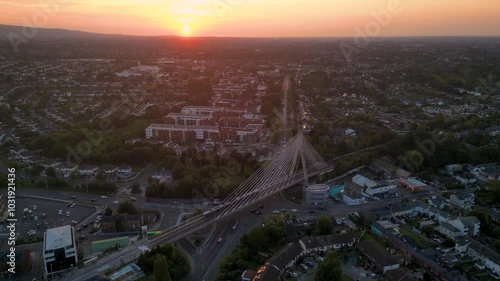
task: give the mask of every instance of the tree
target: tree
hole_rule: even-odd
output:
[[[172,280],[169,273],[168,268],[167,262],[166,261],[165,256],[161,255],[162,254],[157,254],[154,261],[154,280],[157,281],[170,281]]]
[[[336,252],[332,251],[328,251],[325,256],[324,261],[319,264],[317,272],[315,274],[315,281],[325,281],[340,280],[341,278],[342,272],[338,256],[337,256]]]
[[[492,249],[496,251],[496,252],[500,254],[500,239],[495,240],[492,244]]]
[[[316,227],[315,231],[317,235],[328,235],[332,233],[333,231],[333,224],[331,218],[327,216],[319,216],[316,222]]]
[[[139,183],[134,183],[131,188],[131,193],[133,194],[137,194],[141,193],[141,191]]]
[[[121,213],[120,214],[124,213],[131,214],[137,214],[139,213],[135,206],[134,206],[132,202],[128,201],[120,203],[117,209],[117,213]]]
[[[47,167],[46,174],[47,176],[51,177],[55,177],[57,176],[54,168],[53,167],[49,167],[48,169]]]
[[[107,207],[106,208],[104,212],[104,215],[107,216],[111,216],[112,214],[112,210],[109,206]]]

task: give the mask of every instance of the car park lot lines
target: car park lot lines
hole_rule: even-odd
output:
[[[67,225],[71,225],[71,221],[75,221],[80,222],[93,213],[95,209],[91,207],[81,206],[77,204],[73,207],[69,207],[68,203],[46,199],[39,199],[18,197],[17,200],[18,208],[16,209],[17,227],[18,239],[23,239],[43,238],[43,235],[47,228],[52,228]],[[0,225],[0,233],[4,233],[8,230]],[[29,211],[25,213],[23,211],[27,208]],[[69,212],[70,216],[67,216],[67,212]]]

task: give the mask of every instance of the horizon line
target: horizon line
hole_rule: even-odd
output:
[[[327,39],[358,38],[358,36],[337,36],[333,35],[311,36],[219,36],[215,35],[195,36],[186,36],[174,34],[141,35],[134,34],[114,33],[104,33],[74,29],[70,29],[59,27],[38,27],[25,25],[25,26],[5,24],[0,23],[0,26],[16,28],[32,28],[44,30],[57,30],[73,32],[78,32],[106,36],[153,37],[175,37],[184,39],[211,38],[221,38],[244,39]],[[485,38],[500,38],[500,35],[485,35],[477,34],[475,35],[381,35],[369,37],[370,41],[377,38],[389,39],[394,38],[476,38],[480,37]]]

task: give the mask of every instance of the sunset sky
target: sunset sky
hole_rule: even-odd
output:
[[[500,1],[494,0],[312,0],[0,0],[0,24],[72,29],[103,33],[116,33],[138,35],[228,36],[241,37],[320,37],[357,36],[356,28],[362,29],[373,20],[372,12],[387,11],[392,2],[400,3],[400,12],[391,13],[391,18],[387,25],[382,27],[377,35],[384,36],[453,35],[500,35]]]

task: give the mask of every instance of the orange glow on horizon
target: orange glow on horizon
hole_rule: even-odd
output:
[[[500,1],[480,0],[473,1],[459,0],[418,0],[359,0],[355,1],[337,0],[244,0],[236,1],[214,0],[186,0],[180,1],[158,0],[112,0],[92,1],[70,0],[61,1],[15,0],[0,0],[0,8],[2,12],[1,24],[82,30],[91,32],[139,35],[165,35],[180,34],[184,36],[193,36],[193,31],[199,36],[266,37],[323,37],[356,36],[356,28],[361,29],[369,22],[374,20],[373,14],[388,10],[389,6],[395,3],[402,7],[400,12],[391,14],[389,23],[381,28],[380,36],[392,36],[485,35],[500,36]]]
[[[182,29],[182,35],[186,37],[189,37],[191,34],[191,30],[189,26],[184,26]]]

